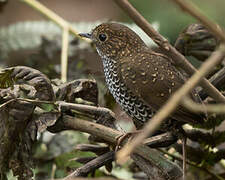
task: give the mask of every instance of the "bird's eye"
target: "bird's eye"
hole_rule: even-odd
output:
[[[107,38],[106,34],[99,34],[99,40],[103,42],[104,42]]]

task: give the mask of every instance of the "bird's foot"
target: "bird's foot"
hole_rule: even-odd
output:
[[[137,134],[141,132],[141,130],[136,130],[134,131],[125,133],[116,137],[117,143],[115,149],[115,151],[118,151],[121,146],[122,142],[128,137],[129,137],[128,142],[133,138],[135,134]]]

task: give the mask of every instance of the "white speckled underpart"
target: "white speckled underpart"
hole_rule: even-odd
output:
[[[123,82],[121,82],[117,76],[116,63],[116,62],[112,60],[105,57],[102,58],[103,62],[104,70],[106,82],[108,86],[108,88],[115,99],[121,106],[123,110],[135,120],[137,120],[142,123],[146,122],[148,120],[153,116],[153,111],[148,107],[150,106],[145,105],[144,102],[137,97],[133,95],[132,94],[125,86]]]

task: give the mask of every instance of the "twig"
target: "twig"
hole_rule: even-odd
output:
[[[55,124],[47,129],[52,132],[57,132],[69,129],[76,130],[88,133],[96,136],[102,139],[106,142],[110,144],[117,144],[117,137],[122,135],[123,133],[114,129],[95,123],[83,120],[65,115],[63,115]],[[182,176],[182,172],[180,168],[176,165],[169,161],[164,157],[159,154],[154,150],[146,146],[141,146],[134,152],[137,154],[147,160],[151,164],[154,170],[148,174],[154,174],[158,175],[159,174],[164,178],[176,179],[181,176]],[[84,105],[74,105],[74,107],[72,103],[67,103],[59,101],[60,102],[51,102],[34,100],[24,99],[20,98],[19,100],[23,100],[35,104],[44,103],[48,103],[56,105],[64,104],[61,106],[71,109],[71,107],[77,110],[85,111],[83,112],[88,112],[88,108],[90,108],[89,113],[100,115],[105,112],[110,116],[109,112],[112,112],[109,110],[103,110],[107,108],[102,108]],[[162,140],[158,138],[160,143]],[[157,144],[156,140],[153,144]],[[128,141],[125,139],[124,143]],[[14,99],[17,100],[19,99]]]
[[[65,115],[62,112],[62,115],[55,125],[48,127],[48,130],[55,133],[64,130],[73,129],[71,130],[76,130],[84,132],[89,133],[98,137],[105,140],[108,144],[112,144],[115,146],[117,143],[117,137],[122,135],[123,133],[114,129],[95,123]],[[160,177],[162,177],[166,179],[176,179],[181,176],[182,176],[182,172],[180,168],[175,164],[169,161],[164,157],[160,155],[157,151],[149,148],[150,147],[145,146],[141,146],[136,152],[139,156],[141,156],[147,160],[151,164],[153,169],[155,170],[151,173],[156,175],[160,174]],[[14,99],[10,102],[18,100],[23,101],[29,102],[33,104],[47,103],[51,104],[56,105],[60,104],[60,102],[42,101],[25,99],[19,98],[21,99]],[[92,107],[90,111],[93,115],[94,113],[99,114],[106,111],[99,111],[95,112],[94,110],[102,108],[95,107],[93,109]],[[88,107],[86,104],[83,109],[87,112]],[[78,106],[77,110],[78,109],[82,110],[82,106]],[[66,107],[66,103],[62,106]],[[73,103],[67,103],[70,105]],[[107,113],[110,112],[108,109]],[[88,106],[91,107],[93,106]]]
[[[144,140],[144,144],[152,148],[158,147],[156,148],[163,147],[167,147],[172,144],[176,142],[177,141],[177,137],[174,136],[174,134],[173,136],[171,132],[167,132],[162,134],[154,136],[153,136]]]
[[[61,59],[61,79],[63,83],[67,81],[67,74],[68,58],[68,50],[69,34],[69,30],[67,25],[64,29],[63,27],[62,40],[62,44]]]
[[[61,61],[61,78],[62,82],[66,82],[67,76],[67,66],[68,44],[68,30],[73,30],[70,32],[73,32],[78,38],[78,34],[75,30],[71,29],[70,28],[69,23],[55,13],[49,9],[47,8],[39,2],[35,0],[21,0],[23,1],[38,11],[43,14],[61,27],[63,32],[62,33],[62,42]]]
[[[192,162],[187,160],[186,163],[203,171],[204,171],[209,174],[213,177],[219,180],[224,180],[224,178],[219,175],[215,174],[206,168],[204,167],[199,166],[196,164]],[[175,159],[182,162],[184,160],[176,155],[170,153],[164,150],[160,149],[158,149],[159,151],[163,153],[168,155],[169,156],[170,156]]]
[[[62,101],[47,101],[37,100],[22,98],[15,98],[17,99],[12,99],[1,105],[0,104],[0,108],[14,101],[20,100],[18,101],[24,101],[32,103],[34,105],[46,104],[50,104],[54,105],[60,109],[64,111],[69,110],[76,110],[84,113],[93,115],[98,116],[104,116],[105,119],[111,120],[111,123],[115,121],[116,121],[115,116],[115,114],[109,109],[102,107],[91,106],[87,105],[79,104],[69,103]],[[166,132],[168,133],[165,133],[158,135],[145,139],[144,144],[151,147],[165,147],[171,144],[176,141],[176,138],[170,132]],[[89,149],[91,145],[89,143],[88,147]],[[76,148],[77,148],[81,146],[77,146]],[[83,148],[85,147],[83,146],[82,146]],[[95,146],[94,146],[95,148],[97,147]],[[103,146],[99,147],[102,148],[102,147]],[[163,144],[162,146],[160,145]]]
[[[183,137],[182,142],[182,147],[183,161],[183,180],[187,179],[186,178],[186,137]]]
[[[67,110],[71,110],[71,109],[83,112],[88,114],[95,115],[99,116],[104,115],[105,117],[110,116],[113,118],[115,118],[115,114],[109,109],[103,107],[99,107],[86,105],[72,103],[68,103],[63,101],[48,101],[38,100],[22,98],[17,98],[6,102],[6,103],[10,103],[11,101],[15,101],[17,100],[29,102],[35,105],[46,104],[52,104],[58,107],[59,107],[59,109],[64,111]],[[0,105],[3,106],[3,105],[4,104]]]
[[[93,115],[98,115],[98,116],[102,115],[106,116],[108,115],[114,118],[115,118],[115,114],[109,109],[103,107],[99,107],[87,105],[77,104],[73,103],[69,103],[62,101],[57,101],[56,104],[58,104],[61,110],[65,111],[66,110],[72,109]]]
[[[159,175],[157,175],[154,171],[154,165],[150,162],[141,156],[137,154],[132,154],[131,157],[135,162],[136,165],[147,175],[148,179],[159,180],[164,180],[164,178],[160,178]],[[171,176],[169,179],[173,180],[176,179],[180,179],[180,176]]]
[[[51,104],[57,106],[56,102],[54,101],[50,101],[38,100],[34,99],[36,100],[32,99],[20,98],[15,98],[17,99],[12,99],[12,101],[17,101],[17,100],[29,102],[33,104],[34,105],[49,104]]]
[[[109,151],[111,152],[108,152],[98,157],[87,163],[83,166],[77,169],[71,174],[65,178],[63,179],[66,180],[71,180],[73,178],[81,176],[87,176],[88,173],[95,170],[108,163],[113,161],[114,160],[115,152],[113,151]]]
[[[109,151],[110,150],[108,146],[97,145],[91,144],[78,144],[77,146],[76,144],[75,150],[77,150],[85,152],[92,152],[98,155],[101,155]]]
[[[69,103],[62,101],[49,101],[37,100],[22,98],[18,98],[10,100],[11,103],[11,101],[15,101],[17,100],[29,102],[35,105],[39,106],[43,104],[51,104],[55,106],[53,107],[59,111],[74,110],[75,110],[85,114],[89,117],[88,115],[94,115],[97,119],[98,117],[97,122],[99,123],[115,129],[120,130],[122,131],[121,127],[116,125],[114,122],[115,122],[115,114],[109,109],[103,107],[99,107],[87,105],[71,103]],[[7,101],[4,105],[8,103],[10,101]],[[0,107],[2,106],[1,104]]]
[[[51,180],[54,180],[55,175],[56,171],[56,167],[57,168],[55,163],[53,163],[52,167],[51,176]]]
[[[123,130],[118,126],[116,126],[115,121],[115,114],[109,109],[103,107],[99,107],[87,105],[79,104],[69,103],[62,101],[57,101],[56,103],[59,107],[61,111],[70,110],[75,110],[81,112],[85,114],[92,115],[96,116],[98,118],[97,122],[100,124],[106,125],[106,126],[120,130]]]
[[[0,109],[1,109],[12,102],[16,100],[17,99],[12,99],[0,105]]]
[[[136,147],[142,143],[144,139],[151,135],[154,130],[161,124],[161,122],[173,112],[179,104],[182,98],[188,93],[192,90],[192,89],[202,78],[203,77],[209,73],[210,69],[220,62],[224,57],[225,55],[225,47],[221,45],[218,50],[213,53],[208,59],[207,61],[203,63],[199,70],[179,89],[172,95],[168,101],[155,115],[145,126],[142,132],[136,137],[134,139],[131,143],[125,145],[124,148],[117,153],[117,159],[126,161],[126,158],[133,152]]]
[[[63,28],[67,27],[70,32],[78,38],[81,39],[81,38],[76,31],[69,22],[68,22],[46,7],[39,2],[35,0],[22,0],[20,1],[24,2],[41,13],[42,14],[44,15],[51,20],[57,24],[62,28]],[[91,41],[86,40],[89,42]]]
[[[225,67],[224,67],[221,69],[216,73],[209,79],[212,84],[219,88],[220,86],[220,89],[222,85],[223,87],[225,83]]]
[[[216,88],[220,89],[224,88],[225,84],[225,67],[224,67],[221,69],[210,78],[209,80]],[[199,97],[200,95],[201,99],[205,99],[207,96],[207,95],[204,90],[201,90],[199,93]]]
[[[70,32],[78,38],[81,39],[81,38],[78,34],[74,29],[70,23],[65,20],[49,9],[43,5],[39,2],[35,0],[20,0],[22,1],[29,5],[33,8],[35,9],[57,24],[61,27],[63,31],[62,34],[62,45],[61,64],[61,78],[62,82],[66,82],[67,76],[67,70],[68,58],[67,60],[68,52],[68,46],[69,40],[68,42],[69,32]],[[88,42],[90,42],[89,40]]]
[[[197,71],[196,70],[186,58],[175,49],[165,38],[156,31],[154,29],[142,15],[127,1],[129,0],[114,0],[123,10],[123,11],[127,13],[134,22],[148,35],[157,44],[163,49],[164,49],[168,56],[172,58],[172,59],[176,64],[182,68],[189,74],[193,74]],[[203,78],[200,83],[200,84],[204,89],[211,97],[215,98],[216,101],[221,102],[225,102],[225,98],[209,81],[204,78]]]
[[[185,0],[171,0],[175,3],[184,11],[186,12],[195,18],[211,31],[214,35],[220,39],[225,42],[225,34],[224,30],[222,30],[220,26],[216,24],[200,12],[200,10],[195,7],[194,4],[189,1]]]
[[[181,101],[184,106],[188,109],[194,112],[204,112],[220,114],[225,114],[225,104],[199,104],[193,101],[193,100],[186,96],[186,97],[183,98],[182,101]]]
[[[55,133],[55,129],[59,130],[59,129],[63,130],[68,129],[73,130],[77,130],[91,134],[99,137],[105,140],[107,143],[116,145],[117,143],[117,137],[122,135],[122,132],[116,130],[99,124],[83,120],[66,115],[64,115],[53,127],[49,127],[48,130]],[[180,168],[175,164],[172,162],[168,161],[165,157],[161,155],[155,150],[148,147],[144,145],[137,147],[137,148],[134,152],[140,156],[141,156],[147,160],[153,165],[155,173],[159,176],[163,178],[180,177],[182,176],[182,172]],[[128,141],[127,137],[122,143],[122,145]]]

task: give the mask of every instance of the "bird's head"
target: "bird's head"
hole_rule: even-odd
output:
[[[132,30],[129,28],[121,24],[115,23],[103,23],[94,28],[91,33],[84,33],[78,34],[82,37],[85,37],[91,39],[96,46],[96,48],[99,54],[102,58],[112,58],[116,60],[118,58],[126,56],[132,56],[134,52],[135,53],[141,52],[142,49],[147,47],[140,37]]]

